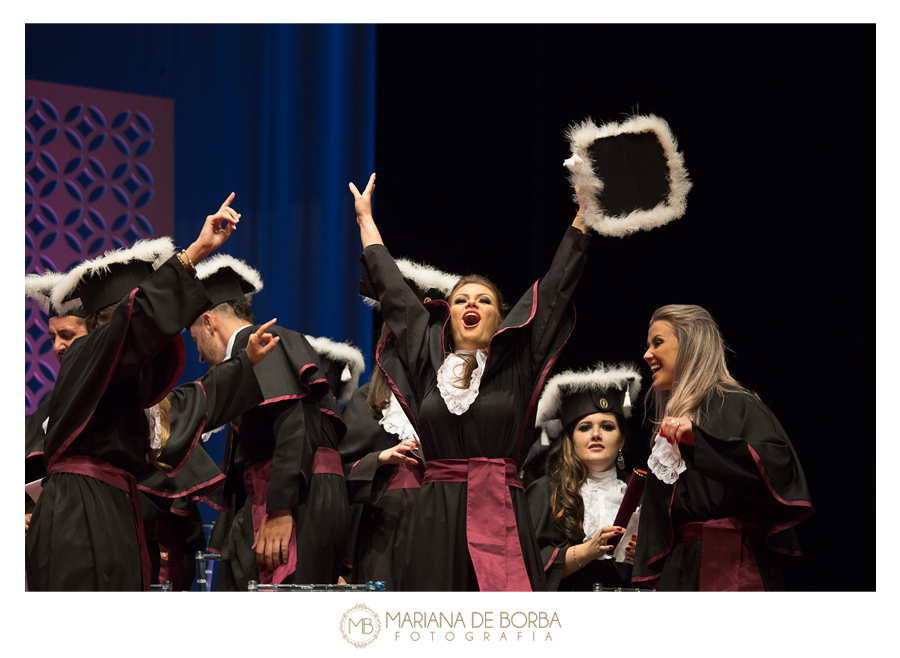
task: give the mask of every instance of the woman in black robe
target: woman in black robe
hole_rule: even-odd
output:
[[[497,287],[482,277],[463,277],[446,303],[440,299],[423,305],[405,282],[381,239],[371,213],[374,173],[363,194],[351,183],[363,247],[361,288],[375,290],[393,337],[379,346],[375,356],[420,438],[426,471],[414,513],[410,556],[403,577],[402,590],[432,590],[528,591],[545,589],[543,567],[517,471],[527,451],[540,387],[575,322],[570,299],[583,269],[590,237],[579,215],[567,231],[547,275],[529,289],[507,315]]]
[[[640,375],[628,367],[611,368],[601,365],[592,370],[583,372],[567,371],[553,377],[548,383],[538,408],[538,422],[552,441],[547,459],[546,474],[528,487],[526,494],[541,553],[549,591],[590,591],[596,583],[604,587],[630,587],[631,572],[636,536],[624,538],[625,528],[614,524],[626,493],[627,482],[622,451],[630,434],[626,418],[631,414],[631,398],[636,399],[640,388]],[[624,541],[624,561],[617,561],[613,556],[613,537]]]
[[[651,419],[658,433],[648,463],[650,470],[642,500],[633,582],[654,585],[660,590],[740,591],[783,590],[782,565],[801,557],[794,526],[812,514],[812,504],[803,471],[791,442],[775,416],[759,398],[732,378],[725,362],[723,342],[716,322],[707,311],[697,306],[672,305],[659,308],[651,318],[644,358],[652,370],[653,383]]]

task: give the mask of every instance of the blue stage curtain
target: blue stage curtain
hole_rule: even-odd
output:
[[[314,336],[350,342],[362,349],[369,363],[372,345],[372,313],[357,297],[360,245],[348,182],[364,182],[374,167],[375,57],[375,27],[363,25],[26,25],[26,78],[175,99],[175,243],[186,247],[195,237],[206,215],[213,213],[232,190],[237,194],[233,206],[243,214],[239,229],[221,251],[242,259],[260,271],[265,286],[252,303],[257,321],[278,317],[278,324]],[[185,334],[187,363],[182,381],[193,380],[205,372],[190,338]]]

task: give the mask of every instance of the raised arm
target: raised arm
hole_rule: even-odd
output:
[[[371,206],[371,198],[374,191],[376,174],[372,173],[363,194],[361,194],[355,184],[350,182],[349,187],[354,196],[355,202],[355,206],[362,244],[364,249],[372,244],[384,244],[373,217]]]

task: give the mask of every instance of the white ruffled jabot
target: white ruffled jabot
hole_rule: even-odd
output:
[[[655,476],[667,484],[672,484],[677,481],[679,474],[686,470],[686,466],[684,462],[676,451],[673,445],[660,435],[656,434],[655,443],[648,460],[648,466]]]
[[[585,541],[592,539],[599,529],[613,525],[627,488],[627,484],[618,479],[615,467],[606,471],[598,472],[588,471],[588,475],[581,488],[581,494],[584,504],[585,513],[583,526],[585,535]]]
[[[456,353],[448,355],[437,372],[437,385],[443,399],[449,411],[457,416],[465,413],[478,396],[481,378],[486,360],[486,352],[478,349],[475,353],[477,366],[473,372],[468,388],[461,388],[457,386],[462,377],[465,360]],[[472,352],[460,352],[470,354]]]
[[[383,416],[379,421],[379,425],[387,432],[398,436],[398,441],[401,442],[410,439],[418,439],[413,426],[403,411],[399,401],[392,392],[389,406],[381,411]]]
[[[158,450],[162,447],[161,438],[161,421],[158,404],[144,410],[146,416],[148,421],[150,446],[152,450]]]

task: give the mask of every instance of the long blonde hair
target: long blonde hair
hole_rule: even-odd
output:
[[[701,425],[706,421],[706,412],[701,403],[711,391],[722,396],[726,392],[744,391],[753,394],[730,375],[725,358],[726,346],[716,322],[708,311],[696,305],[668,305],[658,308],[652,315],[649,326],[658,321],[666,322],[670,326],[678,341],[678,345],[672,389],[668,391],[652,389],[645,399],[645,413],[654,426],[654,435],[665,416],[688,416]],[[649,404],[651,414],[646,413]]]

